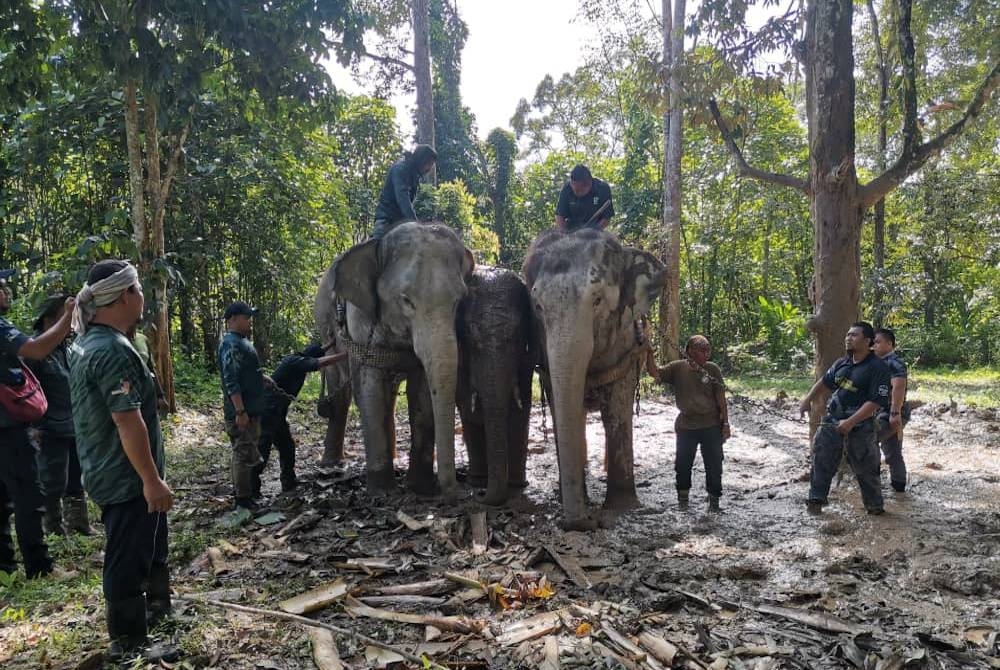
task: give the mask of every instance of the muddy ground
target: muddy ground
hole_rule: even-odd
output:
[[[678,511],[673,485],[674,405],[645,399],[635,422],[636,479],[643,508],[619,517],[610,528],[590,533],[560,531],[552,424],[537,409],[532,418],[528,488],[505,508],[487,510],[488,545],[475,547],[469,521],[479,509],[469,498],[447,504],[406,494],[373,501],[364,490],[359,426],[349,429],[346,470],[319,470],[320,432],[303,401],[293,410],[302,484],[296,496],[278,496],[276,462],[268,469],[266,508],[242,527],[228,528],[228,449],[216,415],[185,411],[175,421],[167,453],[186,464],[172,480],[179,499],[171,517],[174,587],[179,594],[276,610],[283,599],[340,578],[358,601],[344,597],[308,615],[450,668],[805,668],[1000,667],[1000,423],[996,412],[935,405],[918,409],[905,432],[904,454],[911,474],[907,493],[892,494],[885,473],[886,515],[867,516],[850,474],[834,485],[827,511],[816,517],[805,512],[808,470],[807,425],[793,419],[791,403],[732,403],[733,439],[726,444],[723,513],[708,515],[702,464],[696,464],[690,511]],[[177,601],[175,622],[155,632],[180,643],[186,655],[182,668],[313,668],[313,644],[305,626],[264,616]],[[97,555],[76,566],[92,576],[78,603],[55,603],[35,610],[26,622],[0,624],[0,661],[4,668],[97,667],[104,642]],[[356,638],[334,635],[336,651],[345,668],[416,667]],[[603,431],[596,413],[588,420],[590,498],[603,501]],[[447,574],[465,576],[465,585],[447,579],[427,585],[425,599],[409,605],[395,595],[367,601],[382,587],[440,580]],[[415,623],[381,620],[386,611],[416,613]],[[399,440],[406,444],[405,422],[400,421]]]

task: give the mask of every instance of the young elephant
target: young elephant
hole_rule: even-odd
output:
[[[457,330],[459,349],[459,371],[457,401],[469,458],[469,481],[472,486],[487,488],[479,500],[488,505],[500,505],[506,501],[509,487],[523,487],[527,485],[525,472],[534,357],[532,349],[530,296],[525,285],[515,273],[501,268],[478,267],[467,281],[468,293],[459,305]]]

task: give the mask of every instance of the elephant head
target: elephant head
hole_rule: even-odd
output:
[[[438,479],[442,492],[449,494],[456,490],[454,443],[455,396],[458,360],[455,325],[457,307],[466,291],[465,279],[474,268],[474,259],[453,230],[441,224],[404,223],[393,227],[381,240],[362,243],[345,252],[331,268],[333,293],[348,303],[346,314],[348,331],[355,342],[392,350],[412,350],[422,365],[429,390],[433,414],[433,439],[437,455]],[[369,484],[381,489],[391,484],[391,451],[374,445],[366,432]],[[370,388],[359,397],[355,383],[355,399],[362,411],[362,420],[370,424],[373,419],[366,415],[366,408],[387,399],[367,396],[385,394]],[[359,371],[352,363],[352,375]],[[411,406],[411,423],[415,411]],[[417,447],[416,430],[413,445]]]
[[[560,469],[560,486],[567,526],[586,526],[588,516],[585,480],[585,399],[588,377],[612,370],[637,350],[635,321],[648,312],[664,285],[666,272],[662,263],[649,253],[623,245],[612,235],[598,230],[583,230],[570,234],[548,231],[535,240],[525,261],[524,274],[530,291],[551,387]],[[627,378],[605,392],[609,395],[602,406],[608,441],[608,507],[624,506],[636,502],[631,459],[631,391],[623,386],[636,383],[638,370],[631,370]]]

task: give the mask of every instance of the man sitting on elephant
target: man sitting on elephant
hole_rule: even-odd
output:
[[[570,178],[561,191],[556,210],[556,229],[565,232],[573,232],[582,228],[605,229],[614,213],[610,186],[602,180],[593,178],[588,167],[582,164],[574,167],[570,174]]]
[[[437,154],[431,146],[422,144],[416,146],[413,152],[390,167],[380,195],[375,214],[375,223],[372,239],[381,239],[393,226],[406,221],[416,221],[417,217],[413,207],[421,178],[430,172],[437,160]]]

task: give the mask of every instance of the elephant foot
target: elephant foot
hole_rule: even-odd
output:
[[[373,496],[381,496],[394,493],[396,489],[396,483],[393,469],[389,468],[384,470],[368,471],[367,476],[367,486],[369,494]]]
[[[599,526],[598,520],[590,515],[579,517],[565,517],[560,521],[559,526],[566,531],[591,531],[596,530]]]
[[[633,490],[628,492],[618,492],[616,493],[608,492],[603,506],[605,510],[618,512],[632,510],[641,507],[641,503]]]
[[[408,475],[407,480],[407,487],[414,493],[420,496],[425,496],[429,497],[437,495],[438,490],[437,483],[433,476],[429,477],[421,475],[417,476],[412,476]]]
[[[341,457],[329,457],[325,455],[318,462],[319,467],[326,468],[336,468],[345,465],[345,459]]]
[[[475,497],[476,502],[486,506],[497,507],[501,507],[507,502],[508,496],[506,492],[493,492],[487,491],[481,494],[477,494]]]

